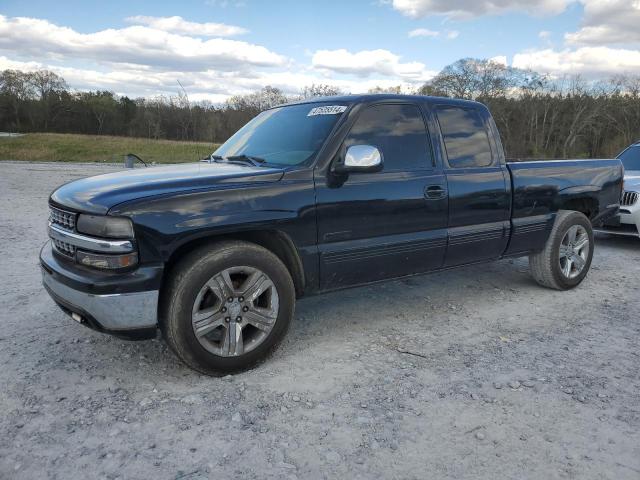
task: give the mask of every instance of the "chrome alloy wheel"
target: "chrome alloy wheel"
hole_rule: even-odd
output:
[[[584,227],[580,225],[574,225],[568,229],[560,244],[559,259],[561,271],[566,278],[572,279],[578,276],[583,270],[589,257],[590,247],[589,235]]]
[[[279,298],[275,285],[265,273],[253,267],[240,266],[228,268],[217,274],[204,284],[196,297],[192,311],[192,327],[198,341],[208,352],[225,357],[238,356],[253,350],[265,340],[273,328],[277,319],[279,308]]]

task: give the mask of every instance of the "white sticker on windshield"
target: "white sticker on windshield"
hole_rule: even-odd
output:
[[[338,105],[334,105],[330,106],[326,106],[316,107],[310,110],[307,116],[324,115],[333,115],[343,113],[347,107]]]

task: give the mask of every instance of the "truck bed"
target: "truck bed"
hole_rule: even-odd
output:
[[[617,214],[620,200],[619,195],[623,173],[621,162],[615,159],[598,159],[596,160],[548,160],[542,161],[508,162],[507,167],[510,172],[512,195],[511,230],[511,240],[506,254],[513,255],[544,245],[553,224],[555,213],[559,209],[573,209],[585,212],[594,226],[599,226]]]
[[[516,219],[534,215],[542,215],[554,210],[555,204],[570,201],[572,197],[588,198],[592,202],[591,219],[594,224],[598,224],[617,213],[622,174],[622,163],[616,159],[597,159],[593,160],[555,160],[516,162],[508,162],[507,166],[511,174],[513,197],[512,218]]]

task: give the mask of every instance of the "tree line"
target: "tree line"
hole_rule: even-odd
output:
[[[267,108],[305,97],[338,95],[340,91],[328,85],[313,85],[304,89],[299,97],[286,96],[281,90],[268,86],[252,94],[231,97],[222,105],[215,105],[208,102],[192,103],[186,92],[178,83],[176,96],[159,96],[151,98],[131,98],[127,96],[119,96],[108,90],[84,91],[72,91],[63,78],[50,71],[25,72],[14,70],[5,70],[0,73],[0,131],[19,132],[43,132],[125,136],[222,143],[253,117]]]
[[[513,68],[490,60],[461,59],[445,68],[432,79],[413,92],[405,92],[401,87],[372,89],[371,93],[412,93],[478,100],[491,108],[509,158],[593,158],[614,156],[624,147],[640,138],[640,76],[620,75],[601,82],[588,82],[578,76],[553,78],[530,71]],[[329,85],[312,85],[305,88],[296,96],[285,95],[281,90],[268,86],[254,93],[231,97],[222,105],[190,101],[187,92],[178,84],[176,96],[132,99],[106,90],[86,91],[72,91],[63,78],[47,70],[31,72],[5,70],[0,73],[0,130],[15,132],[45,132],[111,135],[198,141],[217,143],[223,142],[247,121],[264,109],[299,99],[343,94],[340,90]]]

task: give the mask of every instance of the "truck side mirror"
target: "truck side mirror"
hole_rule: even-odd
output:
[[[348,148],[344,157],[344,161],[336,163],[333,170],[337,173],[360,172],[375,172],[381,170],[383,165],[383,159],[381,153],[376,146],[366,145],[353,145]]]

